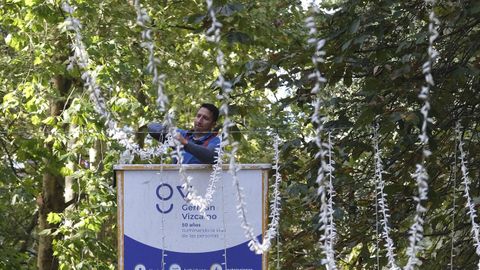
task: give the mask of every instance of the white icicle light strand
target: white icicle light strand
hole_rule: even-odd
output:
[[[147,71],[152,74],[152,85],[157,88],[157,100],[156,100],[158,107],[161,112],[165,112],[165,122],[163,123],[167,130],[168,145],[173,145],[174,149],[170,154],[174,160],[176,160],[182,164],[183,157],[181,153],[183,146],[178,141],[174,139],[177,135],[177,129],[174,123],[174,117],[172,113],[167,112],[167,107],[169,103],[168,97],[164,92],[165,78],[165,74],[159,74],[158,67],[157,67],[161,60],[155,57],[155,44],[152,35],[152,31],[148,25],[151,20],[146,9],[142,7],[139,0],[135,0],[134,5],[137,15],[137,24],[143,28],[141,35],[142,41],[140,46],[148,50],[148,58]],[[184,178],[185,176],[181,166],[179,172]]]
[[[458,143],[458,147],[460,154],[460,158],[462,177],[462,181],[464,188],[464,196],[467,200],[466,205],[467,210],[468,208],[468,214],[470,218],[472,229],[471,227],[472,236],[474,243],[475,251],[478,256],[480,256],[480,227],[476,221],[477,215],[474,202],[471,197],[470,192],[470,184],[471,182],[469,174],[468,167],[467,157],[463,147],[465,142],[462,140],[461,131],[462,127],[458,121],[456,124],[456,131]],[[480,259],[477,264],[477,268],[480,269]]]
[[[155,44],[152,35],[152,31],[148,25],[151,20],[145,8],[141,7],[140,0],[135,0],[134,5],[137,15],[136,23],[143,28],[141,35],[142,41],[141,46],[148,50],[149,55],[148,58],[147,71],[153,75],[152,84],[157,87],[157,100],[156,100],[158,107],[161,112],[165,112],[165,120],[163,124],[167,129],[167,143],[164,144],[173,146],[173,150],[170,154],[173,160],[177,160],[180,165],[179,174],[184,181],[184,188],[186,189],[190,187],[190,183],[191,177],[186,175],[184,167],[182,166],[183,162],[183,158],[182,151],[183,147],[178,140],[175,139],[178,134],[177,129],[174,123],[174,117],[173,113],[168,113],[167,108],[169,102],[168,98],[164,92],[165,78],[165,74],[159,74],[158,67],[157,67],[161,60],[155,57]]]
[[[146,150],[141,149],[137,144],[133,142],[133,139],[127,136],[134,131],[129,127],[120,128],[117,122],[111,117],[111,113],[107,109],[101,90],[96,81],[100,69],[98,66],[94,71],[89,70],[89,56],[84,44],[81,32],[82,26],[80,20],[74,17],[75,7],[70,5],[63,1],[62,8],[68,15],[64,22],[66,29],[73,32],[74,36],[71,44],[73,55],[69,59],[68,70],[72,70],[75,64],[83,71],[81,77],[85,84],[89,93],[89,96],[94,105],[95,111],[105,119],[107,130],[107,134],[112,138],[118,141],[126,150],[121,154],[120,163],[130,163],[133,159],[133,154],[137,154],[143,159],[161,155],[167,151],[167,147],[162,144],[155,148]]]
[[[213,170],[210,176],[208,187],[205,196],[198,195],[198,191],[192,186],[192,177],[187,175],[185,167],[183,165],[183,158],[182,151],[183,147],[178,140],[173,139],[178,135],[177,129],[174,124],[174,118],[173,114],[167,112],[164,123],[167,128],[167,136],[174,149],[171,153],[171,157],[179,163],[179,175],[183,182],[182,186],[187,192],[186,201],[198,208],[200,213],[206,216],[206,210],[212,201],[214,192],[216,188],[215,184],[220,178],[220,174],[222,167],[223,148],[217,149],[217,161],[213,167]],[[141,45],[149,51],[149,62],[146,69],[154,76],[152,82],[157,88],[158,96],[157,101],[160,111],[166,111],[166,107],[169,103],[168,99],[163,90],[165,77],[163,74],[159,75],[157,65],[161,61],[154,56],[154,43],[151,35],[152,31],[148,28],[147,24],[151,21],[145,9],[141,7],[139,0],[135,0],[135,7],[137,14],[137,24],[143,27],[142,36],[143,41]]]
[[[182,177],[185,181],[183,188],[187,190],[188,192],[186,199],[188,202],[197,207],[199,212],[206,217],[206,210],[213,200],[213,196],[216,189],[216,183],[220,180],[223,162],[221,157],[223,156],[223,147],[216,148],[217,153],[216,162],[213,166],[212,171],[210,175],[208,184],[205,195],[203,197],[199,195],[197,191],[193,187],[191,183],[192,178],[186,175],[182,175]],[[180,174],[185,174],[182,170]],[[183,168],[183,166],[180,167]]]
[[[314,86],[311,91],[312,94],[316,95],[316,99],[314,103],[314,112],[311,119],[313,123],[317,124],[316,135],[315,140],[316,144],[319,149],[315,157],[320,159],[320,164],[316,181],[318,185],[317,193],[320,198],[320,217],[319,221],[321,225],[319,229],[323,231],[320,241],[322,250],[327,259],[322,259],[322,264],[326,265],[329,270],[337,269],[333,245],[332,232],[335,232],[334,224],[330,222],[329,213],[329,204],[327,200],[327,189],[329,185],[326,182],[326,175],[332,169],[326,161],[327,150],[330,149],[330,145],[322,143],[321,136],[323,132],[323,126],[324,118],[320,116],[321,98],[319,94],[321,85],[326,82],[319,69],[318,65],[324,62],[325,51],[322,50],[325,44],[325,39],[316,39],[317,30],[314,17],[310,16],[305,21],[306,26],[309,30],[308,45],[315,45],[315,52],[311,59],[314,66],[314,70],[309,76],[310,79],[314,79]],[[318,12],[318,8],[312,3],[311,7],[316,15]]]
[[[327,203],[327,211],[329,222],[326,228],[327,232],[326,233],[325,245],[327,246],[327,253],[326,251],[327,258],[327,262],[329,265],[329,269],[336,269],[335,260],[335,253],[334,246],[336,238],[336,230],[333,216],[334,212],[333,205],[334,207],[333,198],[335,195],[335,193],[333,185],[334,175],[333,173],[335,164],[332,153],[333,146],[331,140],[331,133],[328,133],[328,144],[327,148],[328,152],[328,171],[325,173],[329,180],[327,187],[327,194],[328,198]]]
[[[65,19],[64,24],[67,30],[72,31],[74,34],[71,46],[74,55],[69,57],[69,63],[67,67],[68,70],[72,70],[75,64],[83,71],[81,77],[87,88],[90,95],[90,98],[94,104],[95,110],[107,120],[107,124],[110,124],[110,114],[106,108],[104,99],[101,95],[99,87],[96,82],[96,78],[100,68],[98,67],[93,71],[89,71],[89,62],[90,62],[88,53],[82,40],[83,38],[81,32],[82,26],[80,20],[74,17],[73,14],[77,8],[69,5],[67,2],[63,2],[62,9],[69,14]]]
[[[217,21],[215,12],[213,8],[213,3],[211,0],[207,0],[206,2],[209,15],[211,16],[212,21],[212,25],[206,32],[206,39],[211,42],[215,43],[217,52],[216,63],[219,70],[219,77],[216,83],[222,90],[222,93],[217,98],[223,101],[219,109],[220,114],[224,116],[224,120],[222,130],[219,136],[220,138],[220,146],[216,150],[217,154],[216,159],[209,181],[206,192],[204,196],[199,195],[197,190],[193,186],[191,182],[192,178],[186,175],[184,166],[180,163],[179,173],[184,183],[182,187],[188,191],[186,198],[187,202],[197,207],[198,207],[200,213],[206,217],[206,210],[213,200],[213,196],[216,190],[216,183],[220,180],[223,162],[224,150],[227,145],[229,145],[229,136],[228,129],[234,125],[228,115],[228,107],[229,97],[232,90],[231,85],[228,81],[226,81],[223,75],[225,73],[224,60],[224,55],[220,48],[220,32],[222,24]],[[174,156],[178,156],[180,162],[182,158],[178,146]],[[232,152],[237,150],[238,146],[234,143]]]
[[[400,270],[395,261],[396,256],[394,243],[390,236],[389,217],[390,217],[388,205],[385,192],[384,191],[385,181],[384,183],[383,176],[384,170],[382,160],[382,153],[379,147],[378,123],[374,127],[374,134],[373,139],[374,149],[375,171],[375,176],[376,188],[377,196],[380,208],[381,216],[380,222],[382,226],[382,235],[385,241],[385,246],[387,250],[387,255],[388,263],[387,267],[391,270]]]
[[[422,146],[422,162],[416,165],[416,170],[413,176],[416,181],[418,189],[418,196],[413,198],[417,204],[414,218],[414,222],[409,231],[410,233],[409,240],[410,244],[407,250],[408,260],[405,270],[413,270],[415,266],[420,264],[417,254],[422,250],[420,243],[423,239],[423,228],[424,220],[423,216],[427,209],[422,205],[422,201],[427,200],[428,188],[428,174],[424,165],[426,158],[431,155],[428,145],[429,138],[427,132],[427,125],[433,121],[428,115],[430,108],[429,95],[430,89],[434,84],[432,73],[431,73],[433,64],[439,53],[433,48],[433,44],[438,35],[437,26],[439,22],[435,15],[433,8],[435,4],[435,0],[426,0],[426,4],[430,3],[432,7],[429,16],[429,36],[428,57],[427,61],[423,64],[422,69],[425,79],[426,85],[421,87],[421,91],[418,97],[425,102],[420,111],[423,117],[421,132],[419,136],[420,142]]]
[[[165,76],[164,74],[159,74],[157,66],[161,61],[155,57],[155,46],[154,41],[152,37],[152,30],[147,26],[150,22],[150,18],[145,8],[141,7],[140,0],[135,0],[134,4],[137,14],[137,23],[143,28],[142,33],[142,38],[143,42],[141,44],[142,47],[147,49],[149,53],[149,61],[147,67],[147,71],[153,75],[152,83],[157,89],[157,103],[160,111],[164,112],[169,103],[168,98],[165,94],[163,89]]]
[[[246,238],[250,240],[248,244],[249,248],[257,254],[262,254],[266,252],[270,249],[272,239],[274,239],[278,232],[278,228],[280,220],[281,200],[280,187],[281,179],[281,175],[279,171],[279,139],[278,135],[274,135],[274,164],[273,168],[275,171],[275,181],[273,185],[273,193],[270,205],[270,216],[271,220],[268,226],[268,230],[262,240],[261,244],[255,236],[254,230],[250,223],[248,222],[247,215],[245,196],[243,189],[240,185],[237,175],[239,168],[234,159],[235,152],[232,150],[229,169],[233,179],[233,183],[236,192],[237,206],[237,213]]]

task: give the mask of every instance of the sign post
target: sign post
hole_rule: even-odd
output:
[[[228,171],[228,166],[224,166],[213,197],[213,201],[207,209],[204,217],[196,207],[185,201],[186,193],[178,172],[179,165],[118,165],[114,167],[117,183],[118,227],[118,269],[151,270],[266,270],[266,256],[256,254],[250,250],[237,214],[236,190],[232,183],[232,177]],[[260,241],[265,230],[267,213],[268,172],[271,164],[242,164],[237,175],[246,197],[247,219]],[[211,171],[211,165],[183,165],[188,175],[192,177],[192,184],[199,194],[205,194]]]

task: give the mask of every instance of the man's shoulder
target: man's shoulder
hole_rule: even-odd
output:
[[[214,144],[220,144],[220,139],[219,134],[213,133],[211,139],[209,141],[209,145]]]

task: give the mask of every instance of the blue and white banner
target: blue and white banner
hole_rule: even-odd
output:
[[[262,270],[265,264],[263,256],[250,251],[236,211],[236,195],[228,169],[224,170],[220,181],[216,185],[213,201],[203,216],[198,209],[185,201],[186,192],[182,187],[177,166],[167,165],[158,170],[152,170],[153,166],[148,166],[142,171],[138,165],[130,165],[135,170],[130,170],[128,165],[116,166],[119,194],[119,228],[121,247],[119,269],[150,270]],[[265,168],[251,166],[238,172],[240,182],[246,196],[247,208],[247,219],[260,239],[264,230],[267,179]],[[205,194],[210,174],[209,167],[204,165],[187,165],[187,174],[193,178],[192,184],[199,194]]]

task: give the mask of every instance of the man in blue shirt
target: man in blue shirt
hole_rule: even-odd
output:
[[[186,130],[178,129],[179,134],[176,138],[183,146],[183,164],[213,164],[217,155],[216,150],[220,145],[220,139],[213,131],[219,116],[219,110],[214,104],[204,103],[200,107],[195,117],[193,130]],[[151,136],[157,140],[163,140],[167,131],[163,125],[159,123],[150,123],[148,126],[148,131]]]

